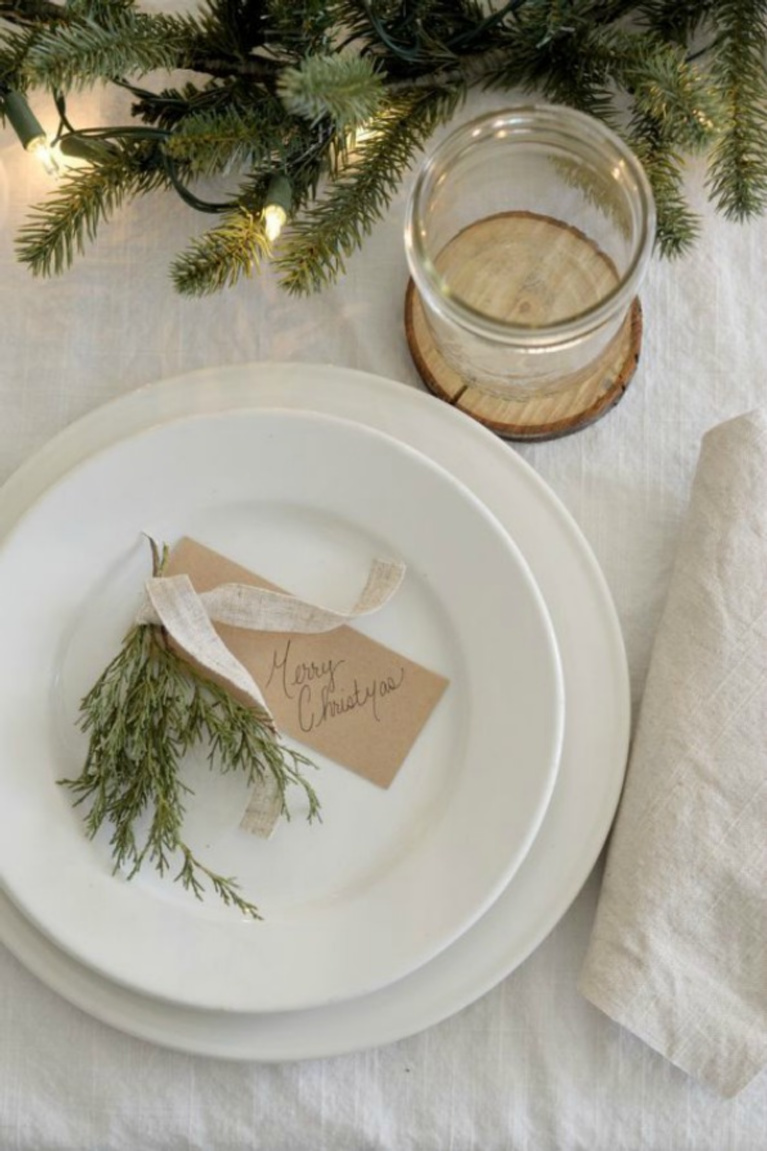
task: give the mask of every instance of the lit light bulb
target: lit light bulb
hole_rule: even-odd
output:
[[[26,146],[26,151],[38,160],[48,175],[55,176],[59,174],[60,168],[54,153],[46,137],[44,135],[33,138]]]
[[[277,240],[287,220],[287,214],[284,208],[278,204],[272,203],[265,206],[263,213],[264,230],[268,241],[272,243]]]
[[[269,243],[274,243],[280,235],[292,206],[292,189],[289,179],[281,173],[272,177],[269,183],[262,212],[262,218],[265,234]]]
[[[8,90],[3,95],[0,109],[14,130],[20,142],[27,152],[36,156],[48,174],[55,175],[59,172],[59,167],[43,129],[23,95],[15,91]]]

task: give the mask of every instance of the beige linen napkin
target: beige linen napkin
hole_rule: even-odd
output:
[[[613,831],[594,929],[579,987],[586,998],[684,1070],[726,1096],[737,1094],[767,1063],[767,411],[758,411],[717,426],[704,437],[687,519],[681,538],[667,604],[658,630],[623,796]]]

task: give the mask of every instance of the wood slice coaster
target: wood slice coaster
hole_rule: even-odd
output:
[[[617,277],[611,260],[582,233],[550,218],[522,212],[488,218],[468,228],[449,244],[438,260],[441,270],[449,270],[457,295],[488,313],[504,319],[545,322],[571,314],[588,306],[590,295],[601,297]],[[639,299],[635,299],[619,332],[605,351],[566,391],[521,399],[500,396],[469,383],[445,361],[432,336],[419,293],[411,279],[406,292],[405,327],[411,354],[424,383],[435,395],[457,407],[503,437],[514,440],[548,440],[570,434],[598,420],[622,398],[639,361],[642,333],[642,314]]]

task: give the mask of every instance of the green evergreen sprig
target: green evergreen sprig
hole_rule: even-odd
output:
[[[273,110],[266,101],[259,111],[230,104],[223,108],[214,107],[187,114],[164,142],[165,153],[184,165],[192,176],[222,174],[234,170],[247,169],[268,172],[278,158],[275,154],[275,138],[279,139],[284,156],[290,151],[290,143],[274,125]]]
[[[66,174],[48,199],[31,210],[29,221],[22,228],[17,236],[16,251],[19,259],[29,266],[34,275],[45,276],[60,272],[70,266],[76,254],[85,252],[87,242],[94,239],[100,223],[109,219],[129,197],[166,184],[166,180],[161,170],[149,161],[146,145],[140,144],[114,152],[106,152],[99,161],[77,171]]]
[[[76,19],[65,25],[58,24],[35,35],[25,58],[22,72],[28,85],[45,87],[52,91],[81,89],[102,81],[129,74],[141,76],[155,70],[171,71],[193,61],[194,23],[181,17],[143,14],[115,3],[115,11],[103,3],[102,24],[90,19]]]
[[[63,271],[120,204],[160,186],[176,192],[192,207],[222,214],[222,221],[175,260],[171,271],[178,290],[199,296],[239,282],[272,254],[288,292],[313,292],[337,277],[386,208],[435,126],[447,122],[470,88],[480,86],[562,102],[602,118],[627,139],[646,167],[657,202],[659,247],[669,255],[685,251],[700,226],[685,197],[685,165],[689,155],[706,154],[711,201],[728,216],[745,219],[767,209],[767,0],[508,0],[491,10],[480,0],[205,0],[197,11],[180,16],[143,12],[134,0],[0,0],[0,90],[52,93],[62,116],[58,134],[65,153],[80,156],[86,166],[72,170],[46,206],[37,206],[19,241],[19,255],[38,273]],[[115,83],[133,95],[133,124],[78,129],[65,112],[67,93],[99,83]],[[292,186],[291,220],[273,254],[258,223],[270,181],[284,176]],[[239,182],[221,201],[207,202],[193,191],[196,179],[228,173]],[[143,76],[159,71],[170,79],[161,90],[138,86]],[[370,121],[375,135],[352,150],[349,135]],[[169,86],[179,69],[191,74],[180,87]]]
[[[182,836],[185,805],[190,790],[181,777],[180,766],[185,754],[202,742],[207,742],[211,769],[242,774],[250,786],[261,780],[273,780],[281,795],[283,813],[289,818],[287,791],[297,785],[307,798],[309,821],[319,814],[319,798],[300,770],[312,763],[280,742],[273,727],[264,718],[196,671],[170,647],[161,625],[135,625],[129,632],[122,647],[81,702],[81,728],[90,737],[85,764],[79,777],[60,781],[72,793],[75,805],[86,804],[85,828],[91,838],[108,824],[115,871],[122,868],[131,880],[146,862],[162,876],[175,871],[174,878],[201,900],[209,887],[223,902],[250,917],[261,918],[258,907],[241,895],[236,879],[215,872],[194,854]],[[160,574],[168,553],[152,544],[155,574]],[[149,823],[146,832],[137,831],[140,820]]]
[[[354,161],[342,169],[323,195],[296,219],[275,262],[280,273],[283,286],[294,294],[307,294],[334,280],[345,269],[345,260],[359,247],[378,219],[382,218],[415,154],[461,94],[455,92],[429,91],[398,97],[377,115],[374,131],[356,147]]]
[[[172,262],[171,273],[178,291],[191,296],[202,296],[211,294],[225,287],[231,287],[241,279],[251,277],[270,253],[270,247],[260,215],[240,206],[224,215],[220,223],[197,238]]]
[[[308,56],[298,67],[287,68],[281,73],[278,84],[278,93],[289,113],[316,122],[328,116],[340,133],[360,125],[375,115],[382,103],[385,91],[383,83],[370,58],[348,54],[334,56]]]
[[[712,48],[712,79],[721,93],[725,109],[722,130],[714,145],[709,177],[709,184],[713,201],[727,216],[742,220],[762,212],[767,205],[767,73],[764,68],[767,55],[767,5],[761,0],[720,0],[713,13],[718,37]]]

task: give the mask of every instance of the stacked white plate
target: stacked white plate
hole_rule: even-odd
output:
[[[302,365],[258,365],[206,371],[134,392],[70,427],[20,470],[0,492],[0,635],[0,939],[49,986],[102,1021],[165,1046],[223,1057],[271,1060],[327,1055],[391,1041],[443,1019],[486,992],[530,954],[567,909],[592,867],[611,825],[623,778],[629,731],[628,679],[621,635],[608,591],[588,546],[558,500],[512,450],[461,414],[413,389],[349,370]],[[90,842],[58,779],[77,774],[85,746],[76,724],[78,700],[117,648],[137,603],[147,563],[142,533],[170,542],[187,535],[308,599],[341,609],[351,602],[376,554],[405,560],[408,576],[393,601],[358,629],[449,679],[449,685],[390,788],[384,791],[330,761],[318,760],[324,823],[308,825],[297,811],[267,842],[239,830],[244,785],[191,764],[187,837],[219,872],[236,875],[266,918],[248,922],[210,896],[203,903],[147,869],[130,881],[113,874],[107,835]]]

